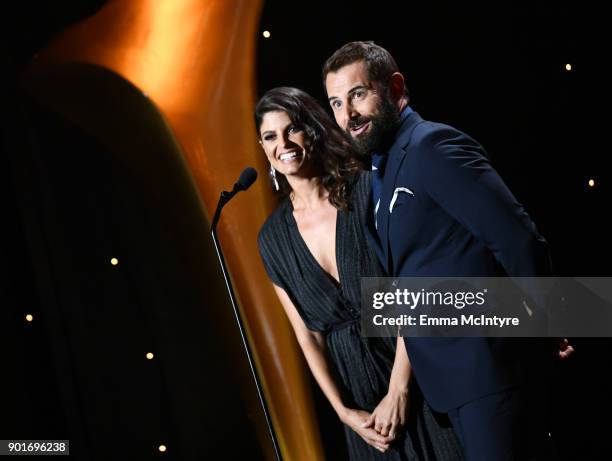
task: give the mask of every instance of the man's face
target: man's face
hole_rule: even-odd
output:
[[[399,112],[397,108],[389,98],[381,85],[369,80],[367,69],[364,61],[358,61],[343,67],[337,71],[328,73],[326,77],[326,87],[328,98],[338,125],[345,130],[355,142],[356,147],[364,154],[370,155],[374,150],[385,149],[385,142],[398,126]]]

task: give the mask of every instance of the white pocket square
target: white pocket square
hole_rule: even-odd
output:
[[[389,213],[392,213],[393,208],[398,197],[399,193],[404,192],[402,193],[407,193],[413,196],[414,196],[414,193],[409,188],[401,187],[397,187],[394,191],[394,193],[391,201],[389,205]]]

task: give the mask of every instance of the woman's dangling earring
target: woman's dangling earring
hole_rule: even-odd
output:
[[[276,171],[272,165],[270,165],[270,175],[272,179],[274,186],[275,190],[278,191],[280,190],[279,184],[277,179],[276,176]]]

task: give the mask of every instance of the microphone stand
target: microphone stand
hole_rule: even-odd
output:
[[[211,225],[211,234],[214,246],[219,260],[226,286],[231,302],[235,318],[237,322],[240,334],[246,354],[248,362],[256,387],[258,396],[265,418],[277,461],[282,461],[279,445],[272,423],[268,407],[264,396],[263,391],[254,362],[252,352],[246,334],[231,280],[228,273],[223,252],[218,240],[216,229],[223,207],[239,192],[243,189],[237,183],[231,192],[226,191],[222,191],[218,203]]]

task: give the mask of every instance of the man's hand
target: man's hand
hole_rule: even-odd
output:
[[[568,338],[563,338],[558,340],[554,353],[556,358],[560,360],[565,360],[575,353],[574,349],[569,343]]]
[[[378,433],[372,427],[366,427],[365,423],[369,420],[371,414],[363,410],[345,409],[341,417],[342,422],[350,427],[354,431],[367,443],[382,452],[386,452],[389,448],[392,438],[387,436],[386,437]]]
[[[408,390],[398,392],[389,392],[381,401],[364,424],[365,428],[373,428],[379,435],[386,437],[390,437],[392,441],[404,425],[407,418],[409,399]]]

